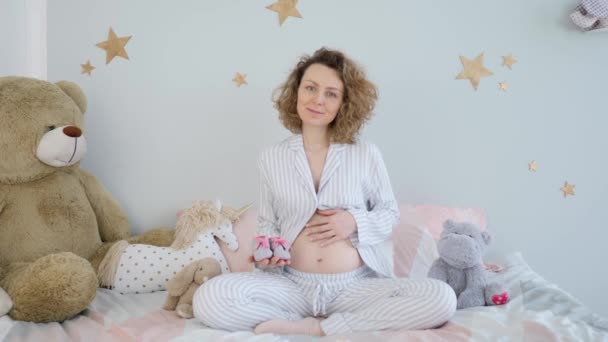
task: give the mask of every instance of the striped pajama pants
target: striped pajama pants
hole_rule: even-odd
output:
[[[312,316],[317,317],[327,317],[320,323],[325,335],[391,329],[427,329],[439,326],[451,318],[456,308],[456,297],[454,291],[445,283],[432,279],[414,280],[406,278],[377,278],[366,265],[347,273],[326,274],[301,272],[286,266],[282,274],[265,272],[227,273],[213,278],[202,285],[196,292],[193,299],[194,316],[210,328],[232,331],[252,330],[260,323],[274,319],[297,320]]]

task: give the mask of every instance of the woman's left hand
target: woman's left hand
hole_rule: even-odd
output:
[[[305,226],[305,234],[309,237],[310,241],[320,241],[320,246],[323,247],[338,241],[348,239],[352,233],[356,232],[357,228],[357,224],[352,214],[345,210],[341,209],[330,209],[328,210],[317,210],[317,211]]]

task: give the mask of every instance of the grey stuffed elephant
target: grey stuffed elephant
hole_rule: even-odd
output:
[[[480,231],[476,226],[470,223],[458,223],[448,219],[444,224],[444,229],[437,244],[439,258],[434,262],[429,271],[428,276],[445,282],[453,288],[457,296],[457,310],[475,306],[494,305],[505,304],[508,300],[508,295],[502,283],[496,282],[488,283],[487,274],[482,260],[485,250],[491,239],[489,233]]]

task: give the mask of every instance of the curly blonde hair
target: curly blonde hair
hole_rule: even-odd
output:
[[[367,79],[363,70],[360,66],[339,51],[322,48],[314,52],[313,56],[303,55],[289,75],[286,81],[273,92],[273,101],[279,113],[279,117],[285,128],[296,134],[302,132],[302,122],[297,112],[298,88],[305,72],[312,64],[321,64],[336,71],[344,85],[343,101],[336,117],[329,126],[330,138],[332,142],[354,144],[364,123],[371,118],[373,109],[378,96],[378,91],[375,85]]]

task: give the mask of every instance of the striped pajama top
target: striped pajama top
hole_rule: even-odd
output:
[[[399,220],[399,212],[384,162],[379,150],[374,144],[363,142],[352,144],[331,144],[329,148],[319,184],[318,192],[315,192],[312,175],[304,149],[302,134],[297,134],[290,137],[281,142],[262,151],[258,163],[260,179],[260,198],[257,222],[261,235],[280,236],[293,243],[305,225],[317,209],[331,209],[338,208],[346,210],[352,214],[357,224],[357,231],[350,238],[353,245],[358,251],[364,263],[380,276],[393,277],[389,256],[383,250],[383,242],[390,238],[392,230]]]

